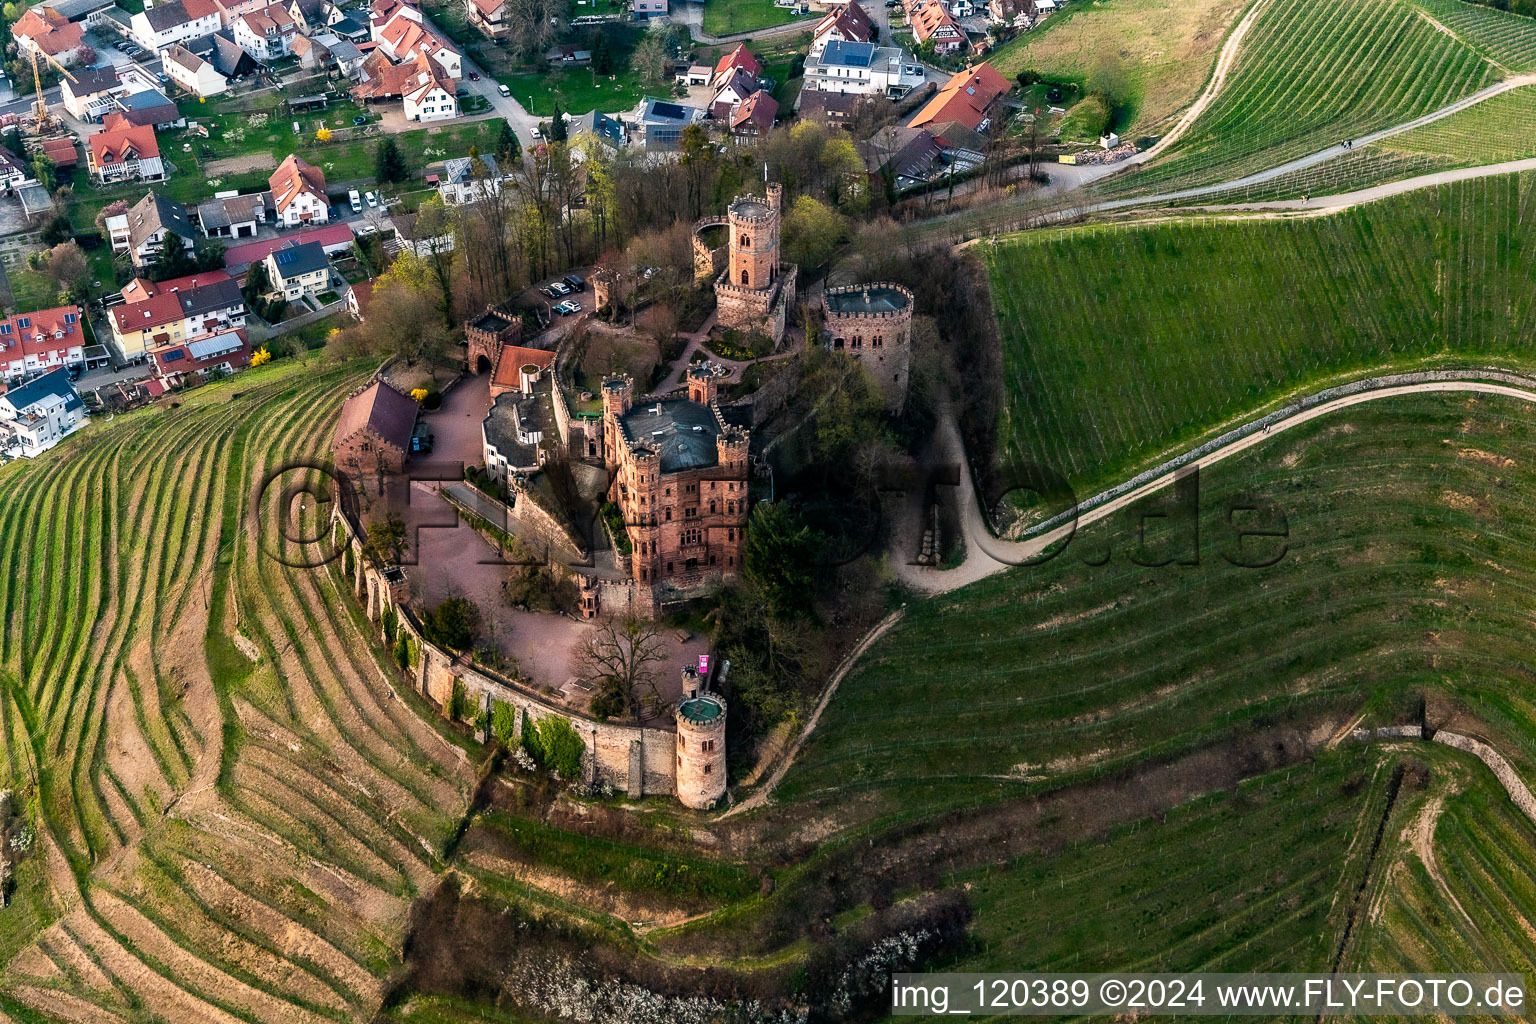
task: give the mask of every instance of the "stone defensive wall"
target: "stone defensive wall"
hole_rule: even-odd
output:
[[[701,281],[713,280],[724,268],[728,254],[728,220],[725,216],[705,217],[695,222],[692,233],[692,239],[695,279]],[[716,228],[721,229],[720,245],[711,247],[705,240],[705,232]]]
[[[471,666],[465,659],[426,640],[416,615],[404,603],[404,580],[390,581],[387,571],[368,565],[362,555],[362,530],[338,504],[332,517],[340,548],[352,555],[350,575],[343,562],[334,566],[363,606],[381,641],[390,643],[383,626],[386,610],[394,608],[396,637],[406,636],[415,655],[404,670],[414,689],[446,714],[457,685],[463,687],[466,708],[485,709],[498,700],[514,708],[518,736],[525,721],[538,722],[551,716],[565,719],[584,740],[583,782],[605,781],[634,799],[653,794],[676,795],[676,733],[670,729],[600,722],[551,703],[514,681],[480,666]]]

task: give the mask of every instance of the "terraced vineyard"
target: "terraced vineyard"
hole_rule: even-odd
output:
[[[1506,176],[1444,186],[1322,217],[1234,222],[1192,221],[1037,232],[979,250],[990,271],[1001,330],[1007,399],[1000,441],[1004,459],[1043,462],[1065,475],[1081,495],[1118,482],[1164,453],[1317,381],[1393,366],[1531,356],[1530,317],[1536,313],[1533,178]]]
[[[1467,42],[1493,62],[1512,73],[1536,71],[1536,25],[1531,18],[1465,0],[1409,0],[1438,23]]]
[[[1440,29],[1406,0],[1270,0],[1244,39],[1235,64],[1221,91],[1166,157],[1129,176],[1107,183],[1105,193],[1161,192],[1236,178],[1433,111],[1499,80],[1503,73],[1467,41]],[[1536,43],[1536,22],[1530,22],[1530,39]]]
[[[473,779],[467,755],[392,692],[385,661],[329,571],[287,568],[270,554],[284,551],[277,487],[255,515],[254,485],[268,469],[324,451],[340,399],[367,371],[288,364],[251,372],[185,396],[179,404],[117,417],[38,460],[0,470],[0,561],[5,567],[5,628],[0,638],[4,785],[20,788],[37,820],[39,850],[24,863],[17,906],[0,914],[0,1015],[11,1020],[348,1021],[368,1016],[399,956],[408,902],[433,882]]]

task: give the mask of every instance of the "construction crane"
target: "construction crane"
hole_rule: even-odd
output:
[[[36,98],[33,108],[33,114],[39,135],[54,125],[55,118],[49,112],[43,90],[38,59],[40,55],[66,78],[73,83],[78,81],[72,72],[64,65],[50,55],[41,52],[35,47],[28,47],[31,58]]]

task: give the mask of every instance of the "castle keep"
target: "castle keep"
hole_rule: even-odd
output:
[[[715,378],[701,365],[687,372],[687,398],[662,398],[635,405],[633,380],[626,376],[610,378],[603,383],[603,427],[605,460],[613,480],[611,495],[619,507],[633,551],[633,576],[657,595],[664,590],[687,590],[716,579],[734,575],[741,565],[748,508],[748,431],[725,422],[717,403]]]
[[[765,197],[747,195],[734,198],[727,211],[727,254],[715,286],[718,324],[740,330],[758,330],[771,336],[776,344],[782,340],[788,307],[794,300],[797,267],[780,263],[781,184],[767,184]],[[696,228],[695,270],[714,269],[717,259],[714,253],[701,251],[705,229],[715,226],[712,221]]]
[[[824,296],[825,317],[824,342],[832,350],[846,352],[862,363],[879,384],[884,394],[888,412],[899,412],[905,404],[910,366],[911,320],[914,304],[912,291],[893,283],[875,283],[827,289]]]

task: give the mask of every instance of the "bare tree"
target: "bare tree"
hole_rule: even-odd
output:
[[[644,695],[659,703],[661,699],[656,684],[655,667],[666,659],[666,650],[659,626],[653,622],[631,618],[608,617],[599,621],[595,632],[578,656],[578,667],[582,674],[597,685],[597,692],[593,699],[593,712],[606,716],[639,713]]]

